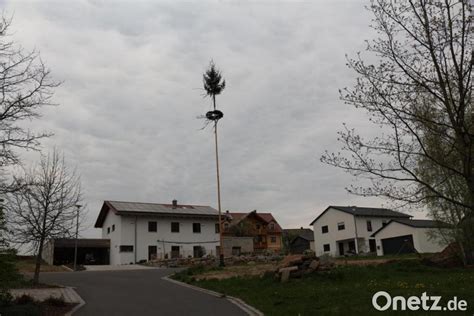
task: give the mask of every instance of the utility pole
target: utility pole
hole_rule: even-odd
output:
[[[76,206],[77,210],[76,215],[76,226],[75,239],[74,258],[74,263],[73,270],[76,271],[77,271],[77,256],[78,240],[79,222],[79,214],[81,206],[82,205],[77,204]]]
[[[223,231],[221,201],[220,178],[218,147],[218,130],[217,125],[219,120],[223,117],[223,113],[216,109],[216,95],[220,94],[225,87],[225,80],[223,80],[221,73],[216,69],[215,65],[212,61],[209,68],[203,76],[204,89],[205,89],[207,95],[212,98],[213,104],[213,110],[206,113],[207,120],[214,122],[215,155],[216,163],[217,192],[218,208],[219,234],[219,265],[224,267]]]

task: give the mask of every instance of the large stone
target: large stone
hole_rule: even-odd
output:
[[[303,263],[303,256],[301,255],[289,255],[285,257],[284,257],[282,261],[280,262],[279,267],[279,268],[283,268],[292,266],[299,265]]]
[[[320,264],[321,263],[317,260],[312,260],[311,263],[310,263],[308,268],[314,271],[315,270],[317,270]]]
[[[281,274],[281,281],[282,283],[287,282],[290,276],[290,273],[293,271],[297,271],[298,269],[298,267],[296,266],[291,266],[293,267],[288,267],[279,269],[279,271]]]

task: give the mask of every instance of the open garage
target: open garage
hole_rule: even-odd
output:
[[[100,265],[109,264],[110,250],[110,240],[106,239],[77,239],[77,264],[84,265],[93,265],[95,264]],[[62,238],[60,239],[54,239],[50,240],[45,244],[43,254],[42,252],[42,257],[48,264],[61,265],[68,265],[74,263],[74,256],[76,241],[75,239]]]
[[[413,235],[405,235],[403,236],[381,239],[383,254],[386,255],[393,254],[397,254],[414,253],[415,251],[413,240]]]

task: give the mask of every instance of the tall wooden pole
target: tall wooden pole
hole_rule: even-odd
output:
[[[74,257],[74,268],[73,266],[74,271],[77,271],[77,257],[78,239],[79,221],[79,213],[81,205],[76,205],[77,210],[76,219],[76,227],[75,238]]]
[[[219,162],[218,151],[218,136],[217,125],[218,121],[217,119],[214,123],[215,145],[216,166],[217,184],[217,188],[218,206],[218,210],[219,232],[219,264],[220,266],[224,266],[224,257],[223,240],[222,236],[223,232],[222,227],[222,216],[221,203],[220,180]]]

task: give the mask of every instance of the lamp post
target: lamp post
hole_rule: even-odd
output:
[[[76,206],[77,210],[76,215],[76,227],[75,238],[74,257],[74,263],[73,270],[76,271],[77,271],[77,257],[78,239],[79,221],[79,215],[80,209],[82,205],[77,204]]]
[[[224,89],[226,84],[220,72],[216,69],[215,65],[211,60],[210,66],[203,76],[204,89],[205,89],[207,95],[212,98],[213,104],[213,111],[206,112],[206,118],[210,121],[214,122],[215,157],[216,161],[217,194],[218,206],[219,235],[219,265],[224,267],[224,260],[222,220],[221,198],[220,183],[219,157],[218,152],[218,133],[217,124],[220,119],[223,118],[223,113],[216,109],[216,95],[220,94]]]

